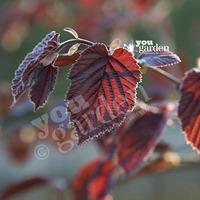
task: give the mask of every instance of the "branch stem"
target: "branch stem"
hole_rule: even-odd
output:
[[[88,40],[83,39],[79,38],[75,39],[71,39],[66,41],[62,43],[61,44],[57,49],[56,51],[59,52],[63,49],[68,46],[74,46],[72,45],[79,43],[77,44],[82,44],[88,46],[92,46],[94,43]]]
[[[165,77],[169,80],[176,84],[176,85],[180,84],[181,80],[178,78],[169,73],[164,70],[163,70],[160,68],[155,68],[151,67],[151,69],[159,73]]]

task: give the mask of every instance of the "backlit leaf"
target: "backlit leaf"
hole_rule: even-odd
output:
[[[116,132],[109,135],[105,135],[98,140],[103,150],[109,158],[114,160],[116,165],[123,169],[126,174],[130,173],[138,168],[152,151],[157,143],[169,117],[173,114],[176,108],[176,104],[170,103],[162,103],[149,106],[140,102],[138,102],[136,107],[133,112],[129,113],[125,121]],[[162,152],[169,150],[168,146],[163,146],[155,150]]]
[[[167,119],[166,114],[166,113],[161,110],[156,111],[152,110],[151,111],[147,111],[140,116],[136,116],[136,118],[132,117],[134,118],[129,122],[128,121],[128,126],[121,130],[117,134],[117,141],[118,139],[117,148],[117,154],[119,162],[119,165],[124,169],[126,173],[130,173],[133,170],[137,169],[144,160],[152,151],[154,147],[157,143],[162,132],[166,124]],[[134,111],[133,114],[134,116]]]
[[[199,90],[200,86],[200,69],[196,68],[186,73],[182,83],[180,87],[181,94],[181,98],[179,104],[178,111],[178,115],[181,120],[183,130],[184,130],[187,142],[191,144],[193,148],[199,152],[200,150],[200,94]]]
[[[72,199],[75,200],[87,200],[91,199],[96,200],[110,200],[110,197],[109,192],[110,194],[111,179],[113,167],[112,161],[106,160],[102,160],[101,158],[97,158],[97,159],[91,161],[86,164],[81,168],[80,169],[71,182],[70,187],[72,195]]]
[[[67,95],[67,101],[69,102],[68,109],[71,116],[71,120],[74,124],[79,138],[79,144],[93,137],[96,137],[112,130],[121,124],[125,117],[127,112],[132,110],[135,103],[136,89],[137,85],[140,80],[140,71],[135,59],[130,52],[125,49],[121,48],[116,49],[111,56],[107,48],[104,44],[95,44],[83,51],[81,56],[72,68],[69,77],[72,81],[71,86]]]
[[[33,77],[35,78],[36,71],[41,68],[43,67],[50,66],[54,67],[53,64],[58,55],[56,51],[57,47],[60,45],[59,40],[59,34],[58,34],[54,31],[53,31],[48,34],[45,37],[41,42],[37,44],[35,48],[28,54],[27,55],[19,66],[15,73],[15,76],[12,82],[12,94],[14,99],[12,105],[14,105],[19,99],[23,94],[27,92],[29,94],[31,86],[34,84],[33,81]]]
[[[31,88],[30,95],[31,100],[34,104],[35,108],[36,111],[39,107],[43,107],[44,103],[45,104],[50,93],[53,91],[54,87],[58,74],[58,68],[54,67],[53,68],[50,64],[49,66],[38,68],[33,77],[32,80],[34,82]]]
[[[172,65],[177,64],[182,61],[180,59],[176,54],[175,54],[169,51],[159,51],[155,52],[151,51],[153,52],[147,52],[141,53],[138,57],[138,63],[145,66],[146,67],[163,67]]]
[[[112,178],[113,164],[112,160],[106,160],[104,161],[99,163],[99,164],[95,170],[93,175],[91,176],[91,180],[89,185],[88,187],[89,193],[90,198],[96,200],[111,200],[110,191],[111,193],[112,185]]]

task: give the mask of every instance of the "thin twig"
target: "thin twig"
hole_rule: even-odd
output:
[[[82,44],[88,46],[92,46],[94,43],[88,40],[83,39],[79,38],[75,39],[71,39],[66,41],[62,43],[61,44],[57,49],[56,51],[59,52],[63,49],[68,46],[73,46],[75,44]]]
[[[151,69],[159,73],[171,81],[177,85],[179,85],[181,81],[180,79],[165,71],[160,68],[155,68],[151,67],[150,69]]]

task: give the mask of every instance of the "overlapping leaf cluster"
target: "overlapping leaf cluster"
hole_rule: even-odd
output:
[[[59,38],[59,34],[54,31],[50,33],[28,54],[20,65],[15,74],[12,84],[12,91],[14,99],[14,105],[18,101],[20,97],[27,93],[34,105],[36,110],[44,105],[50,92],[52,92],[59,72],[62,66],[70,66],[69,78],[71,81],[71,85],[67,93],[66,98],[68,105],[67,111],[69,114],[75,130],[78,136],[78,143],[81,144],[95,137],[103,136],[102,143],[104,147],[104,151],[103,156],[96,159],[84,167],[73,181],[71,187],[74,192],[74,199],[109,199],[110,188],[113,183],[113,177],[120,168],[125,176],[136,170],[156,145],[169,117],[175,112],[174,105],[168,104],[162,104],[143,109],[135,110],[137,87],[141,80],[142,75],[140,71],[141,67],[148,67],[153,69],[176,64],[180,62],[179,57],[173,53],[168,51],[152,52],[144,52],[137,57],[125,47],[117,47],[113,49],[105,44],[89,42],[79,38],[77,33],[70,29],[66,30],[72,33],[76,39],[67,41],[60,43]],[[186,139],[195,149],[200,150],[200,129],[199,125],[200,119],[200,93],[198,92],[200,73],[199,69],[194,69],[186,73],[182,81],[177,85],[181,96],[178,108],[178,115],[181,120],[183,129],[186,135]],[[78,49],[80,43],[85,44],[90,47],[80,51]],[[67,46],[71,47],[67,54],[61,54],[60,51]]]

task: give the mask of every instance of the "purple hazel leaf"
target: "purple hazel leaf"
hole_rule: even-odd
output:
[[[140,68],[132,54],[125,49],[117,47],[111,55],[105,44],[95,44],[85,50],[84,50],[79,58],[70,71],[69,77],[72,83],[67,94],[68,107],[68,111],[70,114],[70,119],[74,124],[79,140],[79,144],[80,144],[92,138],[97,137],[118,127],[125,117],[127,112],[131,111],[135,105],[136,89],[141,77]]]
[[[104,144],[107,144],[104,149],[104,150],[110,158],[114,158],[115,162],[119,167],[123,169],[125,174],[128,175],[138,169],[143,162],[150,154],[160,138],[160,136],[164,129],[166,125],[166,123],[169,118],[173,113],[176,107],[173,103],[160,103],[162,104],[157,104],[153,106],[148,106],[136,107],[136,109],[128,115],[122,126],[115,133],[104,139]]]
[[[128,174],[133,171],[137,169],[148,155],[151,153],[155,145],[156,145],[160,138],[160,136],[166,124],[167,120],[167,119],[165,112],[161,111],[161,110],[157,112],[153,111],[147,111],[141,116],[136,119],[133,119],[133,120],[132,124],[130,121],[128,127],[123,129],[116,135],[118,135],[117,156],[118,154],[119,165],[125,170],[126,174]]]
[[[143,65],[146,67],[164,67],[180,63],[181,61],[179,57],[175,54],[169,51],[161,51],[157,52],[151,51],[153,52],[145,52],[140,54],[137,59],[138,60],[138,64]]]
[[[72,198],[72,200],[86,200],[90,199],[97,200],[111,200],[110,195],[111,190],[113,182],[112,178],[112,174],[114,165],[112,161],[112,160],[107,159],[100,157],[98,157],[90,161],[80,168],[77,173],[73,178],[71,181],[70,185],[70,189]]]
[[[184,131],[185,138],[187,143],[191,145],[193,149],[200,153],[200,94],[199,90],[200,86],[200,70],[199,68],[195,68],[191,70],[186,72],[182,82],[180,86],[181,97],[179,102],[178,111],[178,117],[180,118],[183,131]]]
[[[13,101],[12,105],[13,107],[23,94],[27,93],[29,94],[31,90],[31,87],[37,83],[33,83],[33,78],[37,80],[38,81],[36,74],[39,75],[38,72],[41,72],[41,68],[48,66],[49,67],[54,67],[54,63],[57,57],[58,57],[58,52],[57,54],[56,50],[60,44],[59,39],[59,34],[54,31],[53,31],[46,35],[42,41],[36,45],[32,52],[28,53],[27,55],[19,66],[15,73],[15,77],[12,81],[12,85],[11,87],[12,89]],[[56,75],[58,71],[59,70],[53,70],[53,69],[49,71],[56,71]],[[42,100],[41,98],[41,103],[43,103],[44,99]],[[48,87],[52,88],[52,85]],[[39,108],[39,105],[35,106]],[[38,79],[41,80],[41,78]],[[38,92],[40,92],[39,89]],[[35,99],[34,96],[33,99]]]
[[[34,76],[32,79],[34,83],[33,84],[31,88],[30,94],[30,98],[31,100],[34,104],[35,110],[37,110],[45,104],[50,93],[54,90],[54,86],[58,75],[59,69],[50,65],[49,66],[38,68],[36,72],[35,70]]]

